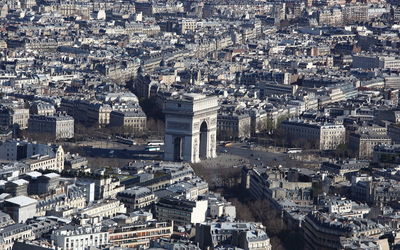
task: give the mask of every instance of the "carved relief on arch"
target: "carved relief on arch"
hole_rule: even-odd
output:
[[[195,131],[200,129],[200,122],[197,122],[193,123],[193,130]]]
[[[216,120],[216,118],[212,118],[210,122],[210,126],[212,126],[216,125],[217,118]]]
[[[215,135],[213,134],[211,134],[210,147],[211,151],[212,150],[217,146],[213,143],[215,143]]]
[[[195,159],[198,153],[196,152],[198,152],[197,148],[198,150],[198,141],[196,137],[193,142],[193,158]]]

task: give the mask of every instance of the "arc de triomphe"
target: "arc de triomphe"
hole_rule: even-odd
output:
[[[211,97],[199,94],[185,94],[168,98],[165,102],[164,108],[165,118],[165,146],[164,159],[168,161],[185,161],[195,163],[203,159],[216,157],[216,139],[217,123],[218,99],[215,95]]]

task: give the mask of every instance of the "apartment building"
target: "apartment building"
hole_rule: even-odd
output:
[[[29,118],[28,123],[28,131],[33,134],[40,134],[49,136],[56,139],[66,139],[74,137],[74,119],[70,116],[58,113],[60,114],[49,116],[33,115]]]
[[[33,156],[29,159],[24,161],[24,163],[28,166],[31,171],[38,170],[55,170],[59,172],[61,172],[64,168],[64,152],[63,148],[60,146],[54,151],[56,152],[52,155],[39,155]]]
[[[24,108],[20,107],[0,107],[0,127],[7,127],[13,125],[18,125],[20,129],[26,129],[28,126],[29,113],[29,109]]]
[[[106,199],[115,199],[117,195],[117,193],[121,192],[125,190],[125,186],[121,185],[120,181],[116,178],[106,176],[98,174],[90,174],[92,175],[87,175],[80,177],[80,181],[85,182],[94,182],[95,184],[94,198],[97,200]]]
[[[304,220],[304,235],[307,246],[313,249],[343,249],[342,242],[346,239],[350,239],[354,237],[368,237],[373,239],[384,247],[388,244],[386,238],[386,243],[378,238],[383,235],[385,228],[378,224],[370,220],[358,218],[348,218],[339,216],[332,214],[327,214],[317,211],[313,211],[306,216]]]
[[[89,217],[99,217],[112,218],[117,215],[120,214],[126,213],[126,209],[124,205],[118,200],[105,200],[101,202],[85,208],[79,212],[82,215],[86,215]]]
[[[65,193],[53,195],[48,195],[39,201],[36,208],[36,216],[44,216],[48,213],[52,214],[66,218],[69,218],[73,216],[77,210],[82,209],[86,207],[86,199],[85,195],[82,190],[70,190]]]
[[[391,138],[385,134],[371,133],[365,132],[367,133],[351,133],[348,137],[348,146],[355,154],[358,158],[371,158],[373,154],[373,150],[375,146],[382,145],[390,145],[391,143]]]
[[[366,161],[348,160],[344,161],[328,162],[322,162],[321,169],[321,170],[326,171],[333,174],[342,176],[345,175],[349,175],[357,173],[360,169],[364,168],[368,168],[370,162]]]
[[[171,238],[173,231],[173,222],[167,222],[149,221],[147,222],[137,223],[124,225],[111,229],[109,233],[109,243],[114,246],[125,248],[146,248],[150,246],[150,241],[159,239],[164,238]]]
[[[4,227],[0,229],[0,235],[1,239],[0,246],[0,250],[9,250],[13,249],[13,246],[15,242],[23,241],[28,240],[32,240],[35,238],[30,225],[29,225],[17,223],[15,224],[9,225]]]
[[[149,207],[151,205],[155,202],[155,196],[154,194],[149,188],[145,187],[133,187],[128,189],[127,189],[117,194],[117,199],[123,203],[127,208],[128,212],[131,212],[138,209],[143,208]]]
[[[102,248],[108,244],[109,237],[109,233],[101,231],[101,228],[97,226],[89,226],[85,227],[77,226],[72,226],[68,225],[53,231],[50,237],[53,240],[55,247],[68,250],[84,250],[90,247],[95,247]]]
[[[110,126],[115,127],[119,127],[128,129],[133,131],[134,132],[143,132],[146,128],[146,124],[147,118],[144,112],[140,109],[139,111],[139,109],[135,111],[112,111],[110,114]]]
[[[343,23],[343,15],[341,9],[337,8],[332,8],[334,9],[325,9],[320,11],[318,17],[318,19],[319,25],[323,26],[324,25],[331,26],[335,26],[342,25]]]
[[[60,110],[64,111],[69,115],[73,116],[76,121],[84,123],[90,125],[95,124],[99,126],[104,126],[110,124],[110,114],[112,110],[111,106],[108,104],[103,104],[99,102],[95,101],[75,99],[62,98],[60,106]]]
[[[182,198],[164,197],[157,202],[155,210],[157,219],[163,221],[173,221],[178,224],[184,225],[192,223],[194,224],[201,223],[205,221],[208,204],[208,200],[199,200],[195,201],[187,200]]]
[[[30,107],[30,114],[34,115],[49,116],[53,115],[56,113],[56,109],[55,108],[52,104],[48,103],[40,102],[34,102]]]
[[[33,143],[25,141],[15,140],[7,140],[0,144],[0,159],[10,161],[18,161],[28,159],[35,155],[46,156],[44,155],[54,156],[57,149],[56,147],[47,145],[45,144]]]
[[[365,218],[368,213],[370,212],[370,208],[365,204],[360,204],[350,200],[346,200],[345,198],[344,198],[332,200],[327,204],[327,206],[329,213],[341,215],[341,216],[350,218],[354,217],[359,218]]]
[[[343,125],[335,124],[308,123],[302,121],[289,120],[287,121],[283,121],[281,125],[285,133],[286,139],[289,143],[303,146],[308,142],[310,147],[322,150],[334,150],[340,145],[345,143],[345,128]]]
[[[222,113],[218,114],[217,119],[217,134],[220,139],[225,140],[229,140],[243,138],[249,138],[251,134],[251,118],[249,114],[245,113],[241,114],[234,112],[228,113]]]
[[[346,5],[343,9],[343,19],[345,23],[364,22],[368,21],[369,19],[368,10],[369,6],[368,5],[360,4],[356,4],[352,5]]]
[[[22,195],[27,196],[27,190],[29,182],[23,179],[17,179],[19,180],[7,181],[4,186],[4,191],[9,194],[13,196],[18,196]]]
[[[272,249],[268,235],[265,233],[264,228],[260,223],[242,222],[213,222],[209,223],[196,224],[196,231],[195,242],[198,243],[201,249],[216,248],[222,244],[222,247],[227,246],[234,246],[242,249],[251,250],[251,249],[268,250]]]

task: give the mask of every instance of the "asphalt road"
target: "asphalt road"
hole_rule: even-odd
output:
[[[83,148],[85,155],[85,156],[92,157],[109,158],[132,159],[141,159],[146,160],[161,159],[164,152],[160,151],[155,151],[151,152],[147,151],[144,150],[145,147],[136,146],[135,145],[133,149],[128,149],[126,148],[122,149],[112,148],[106,149],[108,148],[97,148],[89,146],[83,147]]]
[[[84,150],[84,156],[92,157],[109,158],[132,159],[155,160],[162,160],[164,148],[163,150],[162,146],[160,151],[156,151],[150,152],[145,150],[146,145],[128,145],[111,141],[91,141],[89,142],[85,142],[79,145],[74,144]],[[240,159],[246,159],[246,162],[255,165],[267,165],[271,166],[276,165],[285,165],[289,162],[295,162],[294,160],[290,159],[288,155],[284,153],[274,152],[270,152],[254,149],[256,148],[251,148],[245,143],[235,143],[229,147],[219,146],[217,148],[217,154],[220,156],[215,159],[215,161],[224,161],[228,164],[240,164]],[[235,157],[228,157],[233,155]]]
[[[245,158],[252,164],[258,165],[262,165],[262,164],[271,166],[272,165],[279,165],[279,164],[283,165],[294,160],[289,158],[287,154],[284,153],[270,152],[258,150],[251,148],[249,148],[243,143],[239,144],[234,144],[228,147],[218,146],[217,150],[218,154],[223,154],[241,156],[239,157]]]

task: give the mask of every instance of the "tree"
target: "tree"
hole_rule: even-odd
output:
[[[341,158],[349,157],[350,155],[350,154],[347,144],[339,144],[336,149],[335,152],[335,156]]]
[[[165,125],[164,121],[152,118],[149,118],[147,122],[147,129],[150,135],[155,135],[158,137],[162,136],[164,133],[165,129]]]
[[[289,116],[290,115],[282,115],[277,118],[277,122],[276,127],[280,127],[281,123],[286,120],[288,120]]]
[[[258,122],[257,126],[257,130],[260,132],[267,132],[271,131],[275,129],[275,126],[273,120],[271,118],[267,118]]]
[[[55,138],[54,136],[49,133],[32,133],[27,130],[20,130],[20,136],[29,140],[30,141],[34,141],[45,144],[54,142]]]
[[[240,128],[239,128],[241,131],[241,135],[240,133],[239,137],[244,138],[249,138],[251,135],[251,128],[250,123],[246,123]]]
[[[285,144],[287,137],[283,128],[282,127],[278,127],[274,132],[274,136],[273,137],[275,141],[275,144],[277,144],[284,147],[285,145]]]

